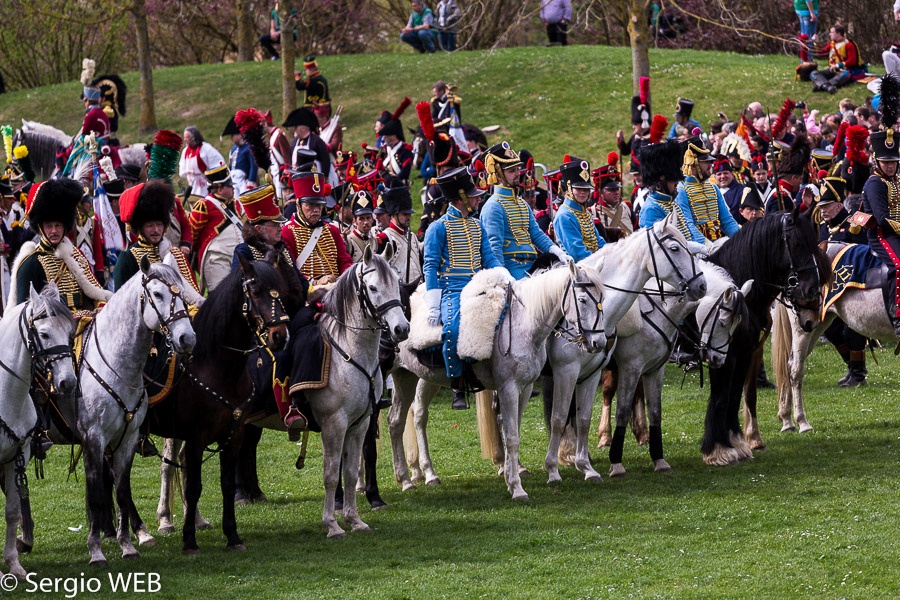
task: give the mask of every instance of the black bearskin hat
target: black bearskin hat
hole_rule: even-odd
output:
[[[779,162],[778,169],[779,176],[784,175],[802,175],[809,164],[811,151],[809,145],[807,137],[802,134],[798,134],[793,141],[789,150],[783,151]]]
[[[638,152],[642,181],[648,186],[653,186],[662,179],[669,181],[680,181],[683,177],[681,169],[683,156],[681,144],[673,140],[668,140],[662,143],[652,144],[645,144],[641,146]]]
[[[160,221],[169,227],[174,202],[174,192],[171,185],[160,180],[152,180],[144,184],[140,184],[125,191],[120,198],[120,218],[131,225],[132,231],[137,232],[149,221]]]
[[[67,232],[74,228],[78,204],[85,195],[85,191],[80,183],[72,179],[63,178],[48,180],[36,187],[28,207],[27,215],[32,225],[39,227],[46,222],[62,222]]]

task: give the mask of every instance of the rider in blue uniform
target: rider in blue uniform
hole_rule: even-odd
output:
[[[460,293],[476,272],[483,269],[503,266],[494,255],[485,230],[481,222],[472,216],[477,210],[483,191],[476,188],[471,176],[464,166],[436,178],[443,196],[449,204],[446,213],[426,230],[424,245],[424,273],[426,288],[424,300],[428,311],[428,323],[435,326],[443,323],[443,355],[447,376],[452,379],[453,389],[466,389],[463,381],[464,365],[457,353],[460,315],[459,311]],[[461,406],[454,402],[454,409],[466,408],[464,400]]]
[[[675,212],[677,219],[677,227],[686,239],[690,239],[685,217],[680,207],[674,203],[678,183],[684,178],[681,169],[683,152],[679,143],[671,139],[661,143],[651,144],[643,144],[639,150],[641,175],[642,181],[649,191],[639,216],[639,224],[641,228],[648,228]]]
[[[506,141],[486,149],[482,157],[488,177],[488,183],[494,186],[493,194],[481,209],[481,219],[488,236],[494,255],[509,271],[515,279],[521,279],[527,274],[540,253],[552,253],[565,263],[569,257],[541,230],[529,206],[517,195],[515,186],[522,163],[516,152],[512,150]]]
[[[587,211],[586,206],[591,197],[592,187],[590,164],[585,160],[574,158],[560,166],[561,178],[561,189],[564,193],[564,200],[553,223],[556,238],[564,250],[576,261],[586,258],[606,244],[605,240],[599,236],[591,214]]]
[[[709,180],[714,160],[707,142],[698,135],[688,139],[682,170],[685,176],[683,181],[679,184],[675,202],[680,208],[686,220],[690,240],[700,243],[715,242],[724,237],[734,235],[739,229],[718,187]]]

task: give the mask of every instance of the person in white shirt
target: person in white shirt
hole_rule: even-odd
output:
[[[179,163],[179,175],[187,180],[190,190],[190,196],[189,200],[191,207],[197,200],[208,196],[208,182],[204,174],[207,171],[227,164],[221,153],[205,140],[197,127],[191,125],[185,129],[183,134],[184,146]]]

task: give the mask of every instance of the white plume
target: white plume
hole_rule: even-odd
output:
[[[88,58],[84,58],[82,64],[82,71],[80,79],[84,86],[89,86],[94,77],[95,71],[95,61]]]

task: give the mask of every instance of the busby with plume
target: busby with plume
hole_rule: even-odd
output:
[[[404,141],[403,127],[400,118],[403,113],[411,103],[411,100],[407,97],[405,97],[399,106],[391,115],[389,120],[384,125],[379,134],[383,136],[392,135],[397,136],[399,140]]]
[[[882,78],[880,89],[881,97],[881,103],[879,107],[881,112],[881,131],[871,133],[869,140],[872,147],[875,160],[880,161],[900,161],[900,129],[895,129],[900,119],[900,76],[894,73],[889,73]]]
[[[605,186],[611,182],[615,182],[621,184],[621,176],[617,167],[619,159],[619,154],[614,151],[607,154],[606,163],[594,169],[591,173],[594,185],[598,190]]]
[[[681,144],[674,140],[668,140],[661,143],[643,145],[639,151],[641,175],[644,185],[652,187],[663,181],[681,181],[683,177],[681,169],[683,158]]]
[[[67,232],[71,231],[75,225],[77,207],[84,195],[84,190],[80,183],[74,180],[66,178],[51,179],[33,187],[26,204],[26,213],[32,225],[38,227],[47,222],[62,222]]]
[[[649,91],[649,77],[640,77],[639,82],[639,95],[632,97],[631,104],[631,112],[632,110],[631,123],[634,125],[640,125],[645,129],[650,128],[650,118],[651,112]]]
[[[456,142],[447,132],[436,130],[431,112],[431,106],[429,102],[423,101],[416,104],[416,111],[421,127],[423,136],[428,142],[428,155],[434,167],[453,168],[459,166],[459,161]]]
[[[257,166],[268,173],[271,166],[271,161],[266,132],[266,118],[264,114],[255,108],[247,108],[236,113],[234,118],[235,122],[244,142],[248,145]]]
[[[161,180],[152,180],[146,183],[139,184],[124,191],[119,200],[120,217],[123,222],[129,223],[133,232],[138,232],[147,222],[156,221],[162,222],[167,229],[170,224],[171,215],[175,200],[174,191],[171,185]]]

